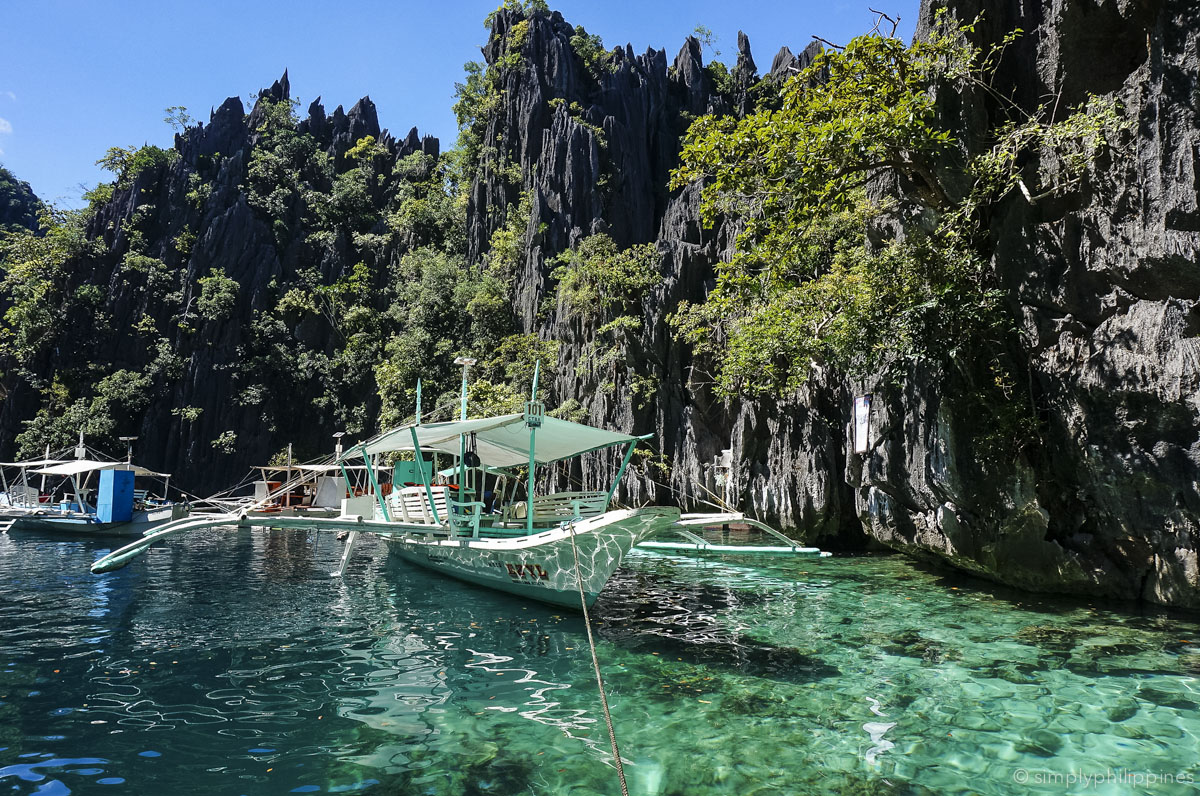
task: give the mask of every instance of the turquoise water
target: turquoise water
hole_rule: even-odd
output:
[[[86,566],[106,548],[102,540],[65,541],[25,534],[0,535],[0,793],[409,794],[619,794],[581,617],[446,580],[389,558],[380,544],[360,546],[345,580],[330,579],[342,545],[326,535],[213,531],[165,545],[119,573],[95,578]],[[695,558],[636,553],[613,581],[593,610],[600,658],[632,794],[1195,793],[1188,779],[1200,780],[1200,624],[1192,617],[1030,597],[920,569],[902,558],[811,559]]]

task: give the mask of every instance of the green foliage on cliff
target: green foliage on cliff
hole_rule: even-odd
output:
[[[146,172],[161,168],[173,161],[178,156],[174,150],[167,150],[151,145],[144,145],[138,148],[130,147],[111,147],[96,164],[117,176],[116,186],[119,190],[129,188],[137,178]]]
[[[62,211],[47,207],[41,214],[39,232],[23,229],[0,236],[0,268],[3,272],[0,291],[7,306],[0,332],[0,354],[14,360],[25,376],[37,383],[38,375],[29,367],[53,343],[67,313],[77,299],[86,299],[86,294],[78,296],[66,289],[65,267],[69,259],[95,252],[97,246],[86,238],[84,230],[86,219],[82,212]]]
[[[37,218],[42,209],[41,203],[35,195],[28,184],[17,179],[8,169],[0,165],[0,234],[9,231],[18,231],[22,229],[35,230],[38,226]]]
[[[566,251],[557,258],[558,265],[551,275],[557,282],[558,298],[567,316],[594,320],[605,316],[629,314],[635,311],[640,300],[660,277],[659,266],[660,257],[654,244],[636,245],[621,251],[609,235],[601,233],[584,238],[575,249]]]
[[[560,255],[552,277],[558,281],[557,296],[563,317],[579,320],[592,329],[589,342],[578,368],[580,375],[590,375],[602,381],[602,387],[612,387],[607,378],[625,360],[635,336],[643,328],[641,301],[660,278],[660,256],[654,244],[637,245],[621,250],[608,235],[601,233],[587,237],[575,248]]]
[[[576,54],[593,77],[600,80],[605,74],[615,72],[616,64],[611,55],[605,48],[601,36],[594,34],[589,34],[582,25],[575,27],[574,33],[569,40],[572,49]]]
[[[202,292],[197,301],[197,308],[200,314],[209,320],[218,321],[230,317],[236,305],[239,287],[239,283],[225,275],[224,268],[215,268],[208,276],[202,277],[197,280]]]
[[[1067,190],[1077,183],[1096,152],[1110,144],[1119,130],[1116,107],[1096,100],[1057,121],[1047,113],[1013,117],[981,148],[973,141],[967,157],[938,116],[937,96],[988,90],[988,78],[1002,48],[985,53],[968,43],[972,26],[953,27],[941,15],[931,36],[907,46],[897,38],[875,34],[856,38],[840,51],[827,51],[784,85],[779,109],[765,108],[742,119],[702,117],[690,128],[672,187],[701,181],[704,222],[730,216],[739,224],[736,255],[718,267],[718,283],[703,305],[681,307],[673,319],[680,335],[712,358],[715,384],[723,393],[791,390],[804,381],[813,367],[828,363],[850,374],[901,373],[915,361],[945,366],[996,344],[1005,322],[988,276],[982,222],[990,205],[1018,185],[1029,195]],[[893,207],[889,201],[869,202],[864,189],[871,180],[893,174],[920,215],[899,234],[886,232]],[[1059,164],[1046,184],[1029,191],[1020,165],[1034,155]],[[868,232],[874,225],[883,242],[868,243]]]

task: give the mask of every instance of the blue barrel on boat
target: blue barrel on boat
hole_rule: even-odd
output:
[[[101,522],[128,522],[132,519],[134,488],[134,472],[130,470],[101,470],[100,475],[97,502],[97,520]]]

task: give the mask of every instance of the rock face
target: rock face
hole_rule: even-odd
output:
[[[1121,152],[1096,164],[1085,187],[1065,199],[1034,204],[1011,196],[992,213],[993,265],[1002,280],[1011,310],[1019,321],[1020,363],[1029,372],[1028,400],[1039,418],[1040,443],[1007,468],[980,468],[973,442],[983,430],[949,407],[945,390],[913,389],[880,404],[873,423],[888,430],[877,437],[869,455],[851,462],[858,512],[872,536],[897,549],[928,555],[997,580],[1032,589],[1077,592],[1200,608],[1200,389],[1200,215],[1200,118],[1198,100],[1200,8],[1189,2],[1106,2],[1018,4],[948,3],[955,18],[972,19],[988,6],[983,41],[998,41],[1004,31],[1019,27],[1027,32],[1001,64],[998,86],[1031,113],[1043,97],[1061,95],[1062,106],[1078,105],[1089,93],[1117,97],[1132,127]],[[982,103],[961,113],[966,139],[982,120],[999,121],[997,110]]]
[[[1199,608],[1200,414],[1200,270],[1198,266],[1200,162],[1197,45],[1200,11],[1189,2],[1065,2],[988,5],[979,43],[997,42],[1015,26],[1026,31],[1001,64],[998,83],[1031,113],[1046,95],[1073,106],[1090,94],[1118,96],[1133,126],[1124,153],[1097,163],[1085,186],[1067,199],[1036,205],[1009,197],[992,213],[993,263],[1021,332],[1013,357],[1030,376],[1012,400],[1026,402],[1038,420],[1039,443],[1004,458],[982,456],[994,419],[961,399],[966,392],[953,374],[917,373],[899,390],[818,374],[800,396],[726,406],[715,402],[662,322],[679,300],[699,298],[731,245],[730,230],[700,227],[694,190],[668,195],[661,187],[674,159],[681,114],[746,111],[746,88],[757,79],[748,42],[740,36],[735,91],[719,95],[690,40],[667,69],[665,53],[615,49],[612,74],[587,74],[568,46],[570,30],[557,15],[533,18],[526,68],[508,73],[505,105],[488,136],[506,150],[534,190],[535,221],[544,226],[527,253],[520,306],[526,327],[567,342],[558,393],[585,397],[591,419],[633,429],[654,425],[673,470],[665,485],[647,478],[630,486],[632,499],[677,499],[710,482],[708,464],[721,448],[731,447],[738,466],[735,490],[740,506],[825,545],[857,544],[864,538],[1024,588],[1130,598]],[[606,231],[622,245],[654,240],[662,254],[662,285],[645,304],[645,331],[627,372],[613,374],[609,393],[573,373],[592,331],[538,316],[552,256],[595,231]],[[484,209],[512,204],[516,196],[483,175],[473,191],[472,240],[480,252],[491,232]],[[849,452],[847,423],[852,396],[874,392],[871,450],[863,456]],[[1002,120],[996,107],[978,101],[946,112],[963,141]],[[658,377],[657,401],[642,412],[623,399],[638,368]],[[778,78],[812,60],[785,50],[775,57],[771,71]],[[950,1],[951,15],[967,21],[985,10],[980,2]],[[517,18],[499,15],[488,57]],[[562,107],[573,101],[583,110],[577,120]],[[925,6],[921,28],[931,25],[933,7]]]
[[[581,401],[591,422],[655,434],[665,469],[644,461],[622,487],[622,497],[631,501],[671,501],[702,510],[715,487],[712,463],[723,449],[733,448],[735,460],[743,461],[733,493],[753,512],[835,546],[861,544],[850,489],[842,474],[845,465],[837,403],[844,389],[836,385],[812,390],[781,405],[722,405],[692,373],[690,351],[673,339],[665,318],[682,301],[701,301],[714,278],[714,266],[732,251],[731,229],[705,229],[698,220],[699,195],[695,187],[671,194],[666,187],[690,118],[707,113],[742,113],[751,107],[750,90],[759,80],[747,37],[739,36],[737,63],[722,87],[703,63],[700,42],[690,37],[673,60],[657,49],[636,56],[629,47],[612,49],[599,67],[587,65],[570,43],[575,31],[558,13],[530,16],[504,11],[498,12],[484,56],[493,65],[504,55],[503,44],[516,24],[529,26],[520,66],[504,72],[504,103],[488,124],[484,144],[496,147],[524,175],[522,186],[511,186],[484,170],[475,176],[468,219],[471,250],[476,259],[522,190],[530,191],[533,211],[516,303],[523,328],[563,342],[555,393]],[[538,312],[552,289],[553,258],[591,234],[607,233],[621,247],[654,242],[661,256],[661,282],[643,303],[642,328],[622,362],[600,374],[587,367],[597,329],[558,313]],[[784,48],[767,78],[780,80],[812,60],[813,48],[797,57]],[[581,475],[593,484],[612,477],[617,460]]]

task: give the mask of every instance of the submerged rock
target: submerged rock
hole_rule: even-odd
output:
[[[1054,757],[1062,747],[1064,743],[1059,733],[1043,729],[1035,729],[1025,735],[1016,745],[1018,751],[1042,757]]]

